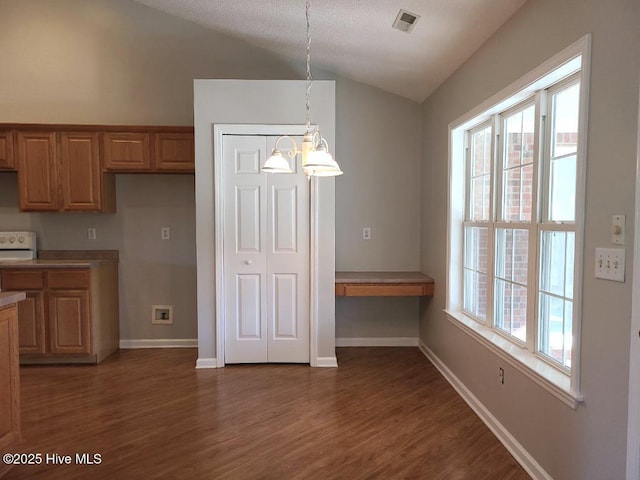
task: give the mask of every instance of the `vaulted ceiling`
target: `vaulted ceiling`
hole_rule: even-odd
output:
[[[311,58],[312,70],[317,67],[419,102],[426,98],[482,45],[527,0],[313,0],[311,6],[311,33],[312,37]],[[305,0],[135,0],[141,3],[240,39],[305,65]],[[407,33],[391,28],[400,9],[419,15],[412,33]]]

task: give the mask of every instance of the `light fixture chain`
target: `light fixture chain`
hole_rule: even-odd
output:
[[[312,83],[312,79],[310,63],[311,36],[310,27],[310,0],[306,0],[306,41],[307,39],[306,48],[306,74],[307,84],[305,101],[306,109],[306,131],[309,132],[311,124],[310,123],[310,94]]]

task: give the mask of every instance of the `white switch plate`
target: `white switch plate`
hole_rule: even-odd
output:
[[[96,240],[96,229],[92,227],[91,227],[89,228],[88,229],[88,239],[91,240]]]
[[[161,239],[164,240],[170,240],[170,227],[162,227],[161,230]]]
[[[626,218],[625,215],[614,215],[612,219],[612,232],[611,230],[613,244],[621,245],[625,245],[625,222]]]
[[[362,232],[363,232],[362,236],[363,240],[370,240],[371,238],[371,228],[369,227],[364,227]]]
[[[625,281],[625,249],[616,249],[596,248],[595,263],[595,277],[598,278],[621,282]]]

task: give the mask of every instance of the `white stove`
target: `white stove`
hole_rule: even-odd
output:
[[[0,232],[0,263],[5,263],[13,261],[26,260],[37,258],[36,237],[35,232],[17,231],[10,232]]]

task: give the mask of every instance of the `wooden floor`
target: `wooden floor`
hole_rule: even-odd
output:
[[[318,369],[294,365],[261,365],[231,366],[217,370],[194,370],[196,350],[182,349],[120,351],[97,366],[30,366],[21,368],[24,441],[19,451],[73,456],[77,453],[101,454],[101,464],[15,466],[5,478],[37,480],[164,479],[278,479],[444,479],[501,480],[530,478],[499,442],[419,351],[413,348],[339,348],[339,369]]]

